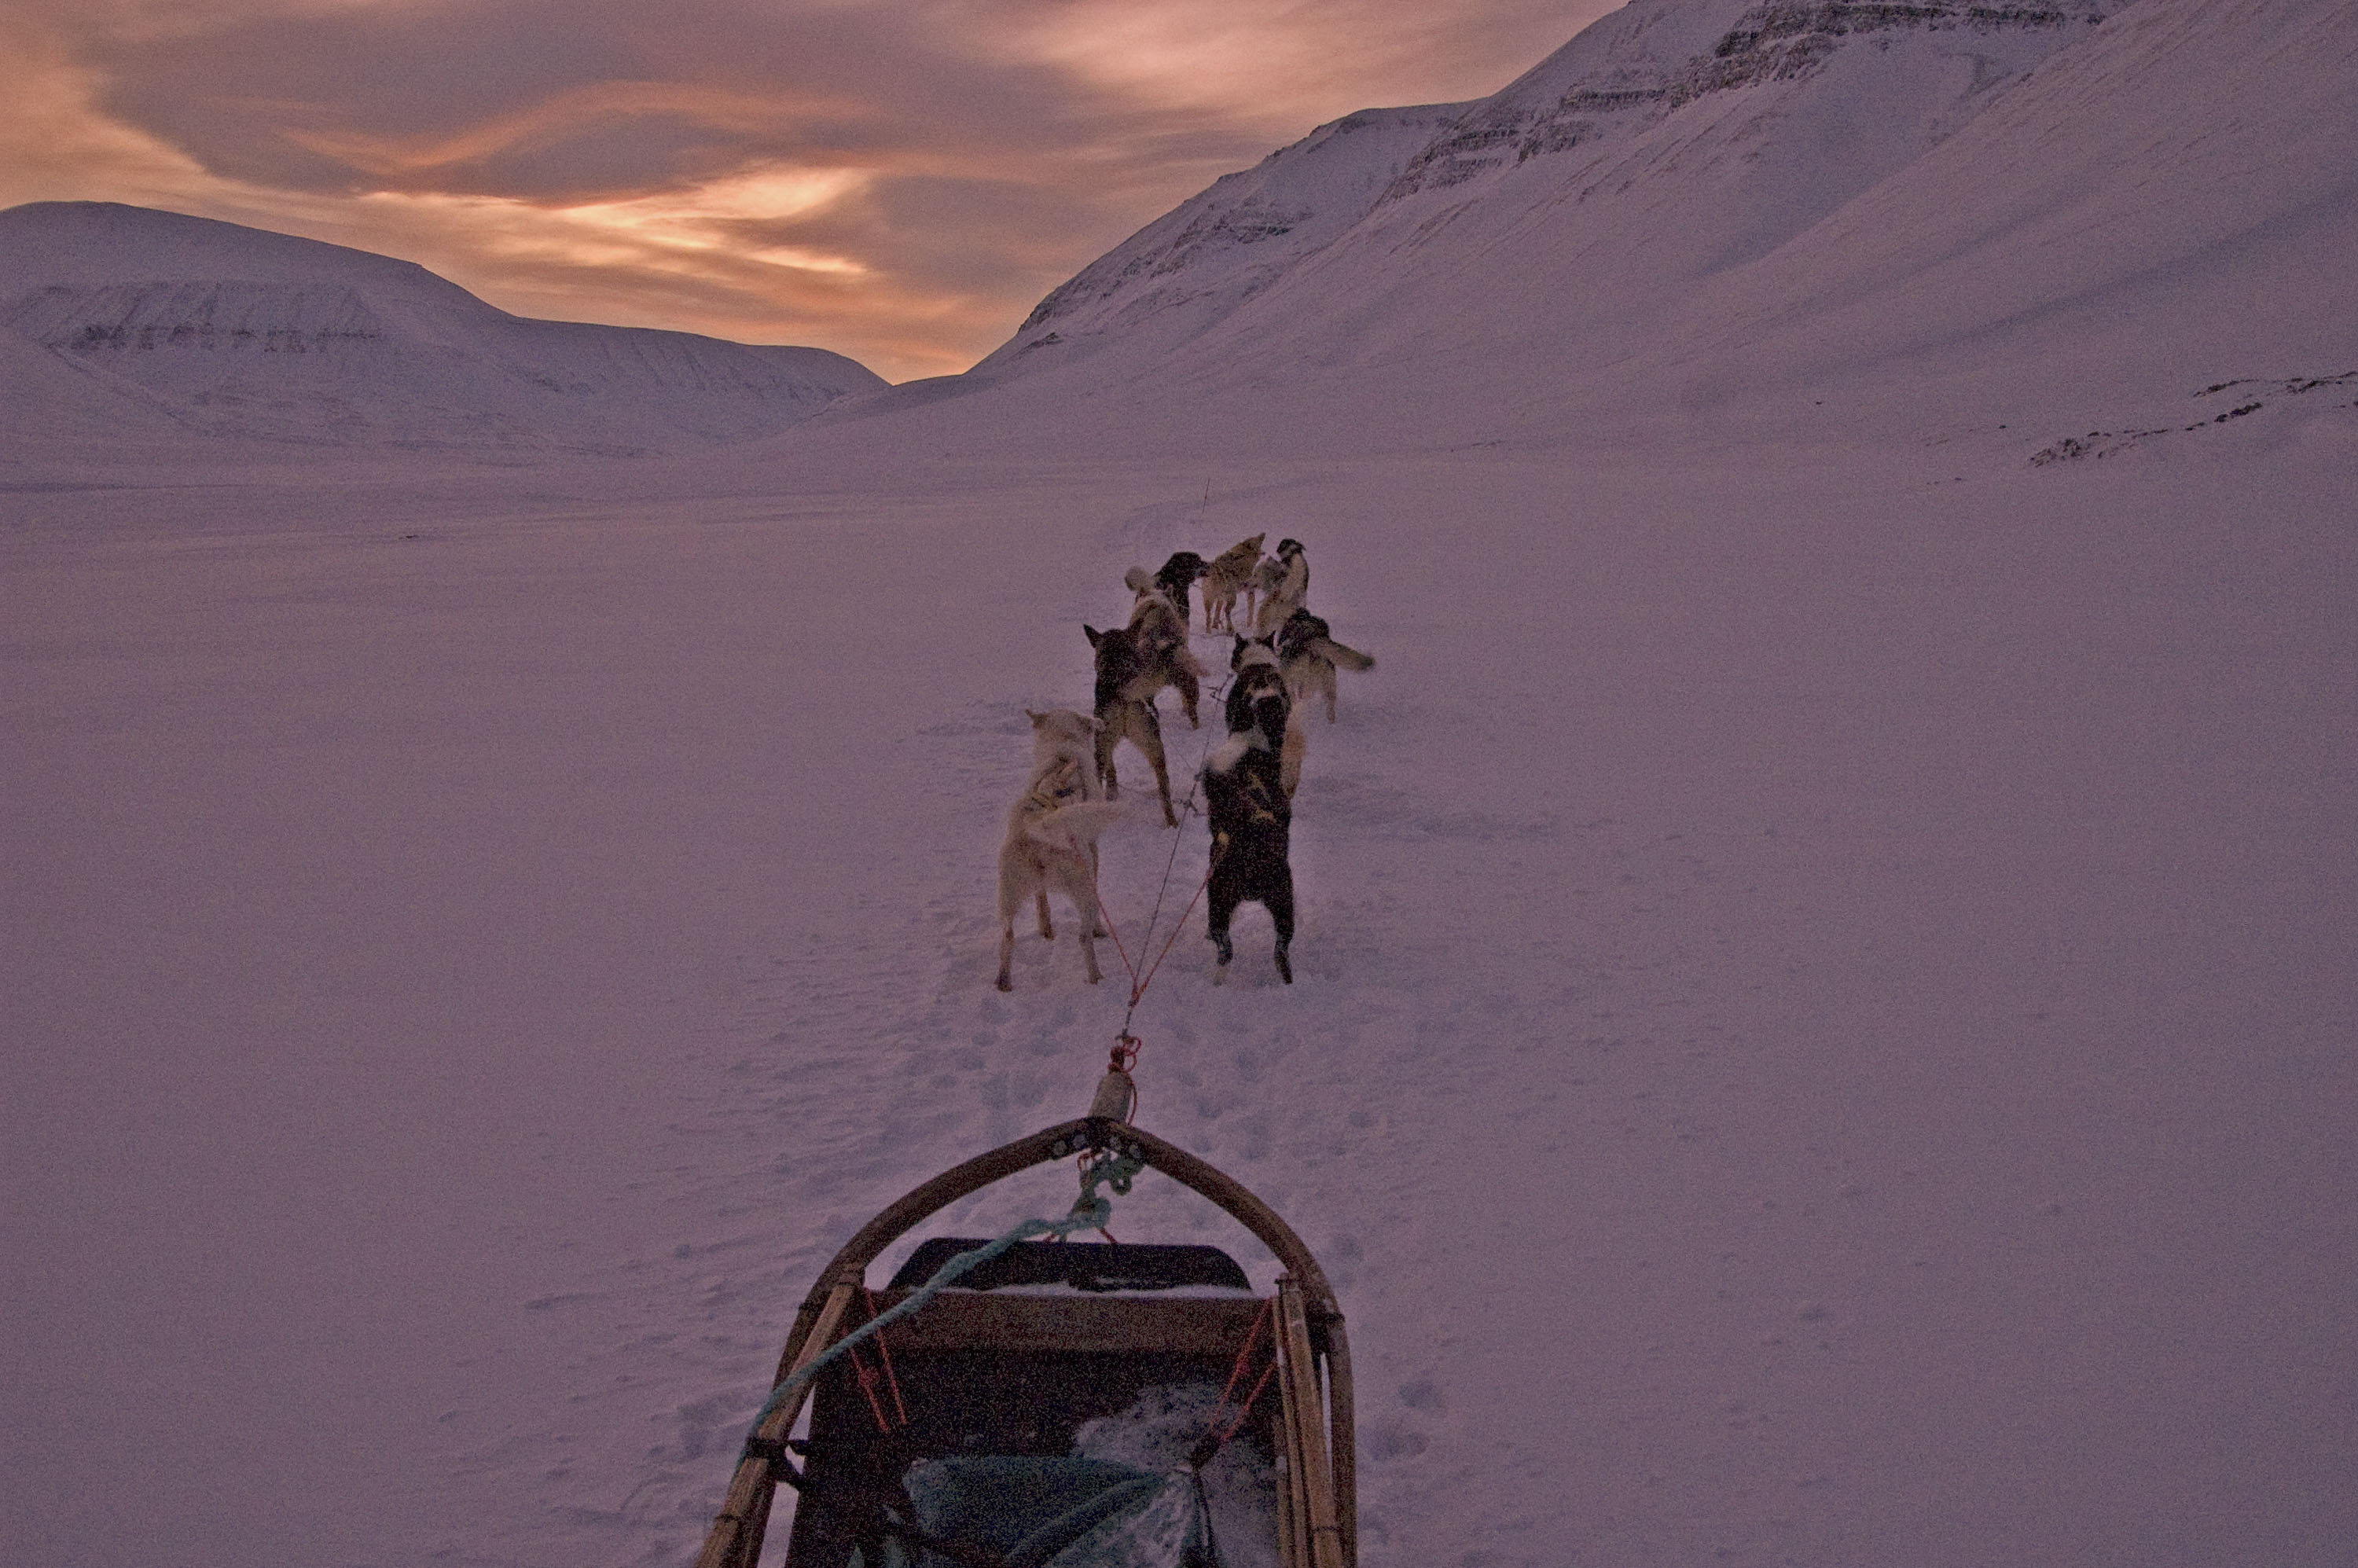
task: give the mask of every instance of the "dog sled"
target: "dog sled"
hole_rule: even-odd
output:
[[[699,1557],[699,1568],[758,1568],[779,1485],[797,1492],[784,1568],[1357,1568],[1353,1388],[1343,1318],[1318,1262],[1276,1212],[1213,1165],[1101,1111],[1127,1107],[1128,1076],[1112,1072],[1087,1117],[1051,1127],[964,1162],[924,1184],[872,1218],[828,1263],[795,1316],[774,1381]],[[1105,1220],[1099,1182],[1127,1192],[1130,1174],[1159,1170],[1236,1218],[1277,1259],[1283,1271],[1266,1297],[1218,1248],[1065,1239]],[[926,1240],[880,1290],[869,1287],[867,1271],[890,1246],[950,1204],[1037,1164],[1079,1161],[1083,1198],[1052,1239]]]

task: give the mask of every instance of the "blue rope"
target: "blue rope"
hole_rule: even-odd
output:
[[[1121,1154],[1093,1161],[1081,1173],[1082,1193],[1066,1217],[1055,1220],[1029,1219],[981,1247],[955,1255],[908,1297],[836,1342],[775,1387],[749,1427],[745,1454],[752,1455],[762,1427],[791,1397],[798,1405],[802,1392],[822,1368],[892,1324],[921,1310],[967,1272],[1001,1255],[1024,1239],[1046,1236],[1064,1237],[1081,1231],[1104,1229],[1111,1216],[1111,1202],[1095,1190],[1102,1183],[1118,1194],[1128,1195],[1133,1177],[1144,1169],[1144,1162]]]

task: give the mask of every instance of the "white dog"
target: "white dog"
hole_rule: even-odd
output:
[[[1023,795],[1011,809],[999,862],[999,901],[1001,929],[997,989],[1011,990],[1015,915],[1028,900],[1036,900],[1040,936],[1054,939],[1047,893],[1052,888],[1064,895],[1075,909],[1087,978],[1093,985],[1102,979],[1094,953],[1094,935],[1102,928],[1096,890],[1095,841],[1127,814],[1119,802],[1084,799],[1082,794],[1093,770],[1087,752],[1078,759],[1057,755],[1032,776]]]
[[[1078,777],[1078,799],[1094,800],[1102,798],[1100,784],[1096,775],[1095,760],[1096,737],[1104,726],[1098,719],[1071,709],[1056,709],[1044,713],[1025,709],[1033,731],[1033,773],[1035,781],[1057,763],[1069,763]]]

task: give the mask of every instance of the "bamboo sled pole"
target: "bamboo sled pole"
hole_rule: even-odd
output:
[[[698,1568],[752,1568],[758,1560],[774,1483],[767,1458],[753,1454],[741,1458],[732,1479],[723,1509],[716,1518],[698,1562]],[[830,1292],[787,1371],[773,1387],[798,1372],[831,1344],[851,1303],[854,1286],[849,1282],[838,1282]],[[760,1424],[756,1436],[780,1442],[790,1433],[810,1391],[806,1388],[802,1398],[779,1406]]]
[[[1274,1460],[1278,1469],[1277,1519],[1281,1568],[1306,1568],[1306,1522],[1303,1517],[1302,1479],[1303,1472],[1299,1420],[1293,1381],[1283,1373],[1284,1346],[1279,1336],[1272,1330],[1272,1340],[1279,1365],[1280,1421],[1278,1451]]]
[[[1357,1568],[1355,1403],[1347,1340],[1339,1314],[1326,1325],[1326,1368],[1332,1465],[1343,1558],[1346,1568]]]
[[[1307,1524],[1307,1551],[1303,1554],[1310,1568],[1345,1568],[1344,1544],[1327,1459],[1318,1380],[1301,1290],[1291,1275],[1278,1280],[1276,1318],[1285,1350],[1281,1373],[1294,1395],[1291,1406],[1303,1457],[1300,1486]]]

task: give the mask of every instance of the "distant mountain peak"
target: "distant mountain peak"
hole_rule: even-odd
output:
[[[2068,0],[2061,4],[2004,5],[1943,3],[1901,5],[1844,3],[1840,0],[1769,0],[1736,15],[1709,48],[1675,59],[1620,55],[1594,67],[1575,44],[1475,110],[1411,160],[1380,199],[1387,201],[1462,182],[1506,164],[1573,150],[1629,117],[1658,120],[1703,97],[1767,83],[1800,81],[1816,74],[1852,41],[1883,33],[1954,31],[1987,37],[2004,32],[2039,31],[2065,42],[2070,29],[2094,24],[2133,0]],[[1543,91],[1559,59],[1579,73],[1549,103]]]
[[[160,409],[185,429],[277,441],[635,453],[769,436],[810,417],[847,394],[881,389],[883,381],[848,358],[816,349],[750,346],[682,332],[533,320],[502,311],[416,264],[308,239],[175,213],[96,202],[29,204],[0,212],[0,327],[81,370],[84,389],[111,389],[147,421]]]

